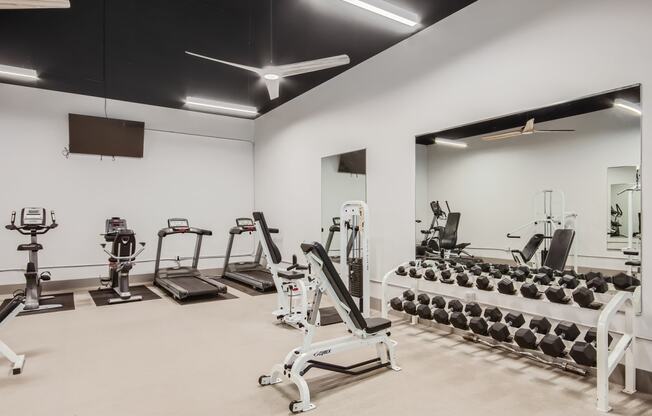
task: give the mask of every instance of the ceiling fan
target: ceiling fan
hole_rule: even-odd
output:
[[[4,0],[0,0],[0,9],[22,9],[45,8],[70,8],[70,4],[69,0]]]
[[[253,72],[262,77],[268,90],[269,95],[272,100],[279,97],[279,92],[280,82],[282,78],[303,74],[349,64],[351,59],[346,55],[341,55],[314,60],[282,65],[271,65],[260,68],[234,63],[214,58],[188,51],[185,51],[186,54]]]
[[[534,125],[535,121],[533,117],[526,122],[524,126],[517,130],[482,137],[482,140],[488,141],[492,141],[505,139],[525,135],[529,135],[537,133],[553,133],[574,132],[574,129],[536,129]]]

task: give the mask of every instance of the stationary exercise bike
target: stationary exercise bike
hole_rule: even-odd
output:
[[[24,311],[39,311],[58,308],[62,308],[62,304],[55,304],[41,305],[40,301],[54,298],[54,296],[41,296],[42,289],[41,281],[51,281],[51,274],[47,271],[39,273],[38,264],[38,252],[43,249],[43,246],[37,242],[38,235],[42,235],[53,229],[58,227],[55,216],[54,211],[50,211],[51,221],[51,225],[46,225],[46,211],[44,208],[32,207],[28,207],[21,210],[20,226],[15,224],[16,218],[16,213],[14,210],[11,215],[11,223],[4,228],[17,231],[23,235],[29,235],[31,238],[31,242],[27,244],[20,244],[17,248],[18,251],[29,251],[29,260],[26,267],[25,278],[26,278],[25,299]]]
[[[130,291],[129,282],[129,274],[134,265],[137,256],[141,254],[145,247],[145,242],[140,242],[140,249],[136,252],[136,240],[134,230],[128,229],[126,220],[119,217],[113,217],[106,220],[104,237],[106,242],[101,244],[102,249],[110,256],[109,261],[109,275],[105,278],[100,277],[100,282],[103,287],[109,287],[119,296],[109,299],[109,304],[137,301],[142,300],[142,295],[137,295],[133,296]],[[111,243],[111,251],[106,248],[107,243]]]

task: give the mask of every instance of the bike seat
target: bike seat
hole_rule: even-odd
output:
[[[26,244],[22,244],[17,247],[18,252],[19,251],[38,251],[43,249],[42,245],[38,243],[30,243]]]

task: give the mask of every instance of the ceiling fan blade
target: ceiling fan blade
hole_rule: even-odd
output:
[[[278,79],[264,79],[265,84],[267,88],[270,98],[271,99],[273,100],[279,97],[280,79],[281,78],[276,78]]]
[[[515,137],[521,136],[523,134],[521,130],[516,130],[518,131],[513,131],[482,137],[482,140],[486,141],[490,141],[499,140]]]
[[[50,8],[70,8],[70,4],[69,0],[5,0],[7,1],[0,0],[0,9],[27,9]]]
[[[204,59],[216,62],[235,67],[253,72],[259,75],[262,75],[262,69],[254,67],[243,65],[222,60],[191,52],[185,51],[186,54]]]
[[[312,72],[349,64],[351,59],[346,55],[339,55],[337,56],[329,57],[320,59],[272,67],[268,68],[268,70],[282,77],[287,77]]]

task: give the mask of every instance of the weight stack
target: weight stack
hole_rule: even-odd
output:
[[[361,298],[363,293],[363,262],[361,258],[353,258],[347,260],[349,268],[349,291],[351,296]]]

